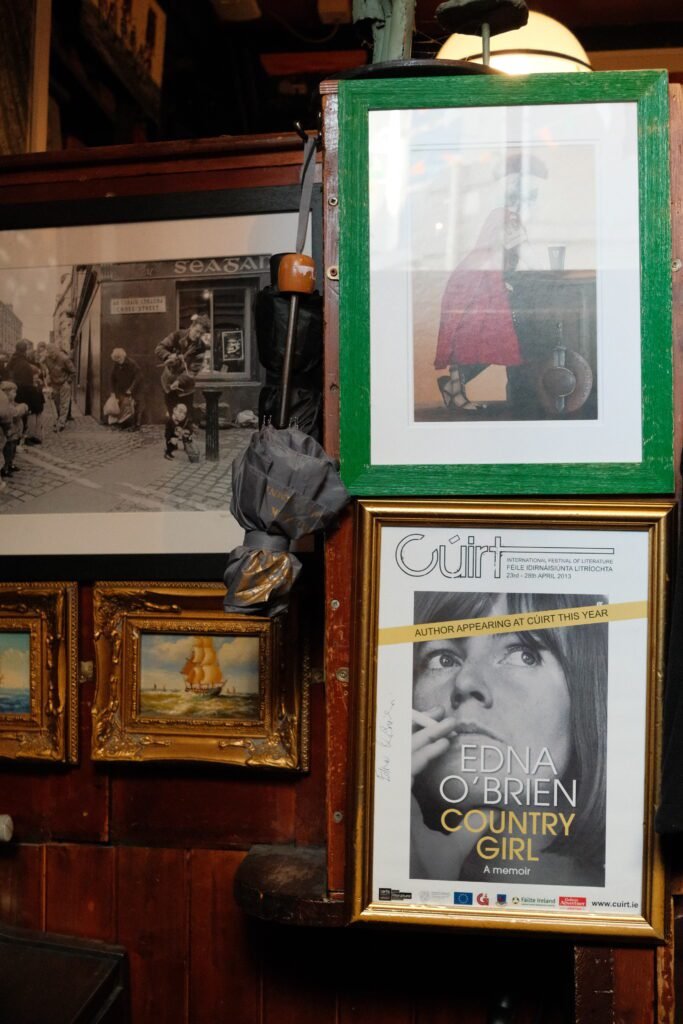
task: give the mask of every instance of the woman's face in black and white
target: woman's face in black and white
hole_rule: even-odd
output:
[[[414,708],[426,712],[440,706],[456,722],[447,751],[428,766],[426,782],[435,781],[437,787],[446,775],[463,773],[463,744],[469,757],[483,745],[498,749],[507,760],[509,746],[523,760],[529,759],[533,767],[544,747],[548,750],[557,775],[561,776],[569,762],[571,750],[570,721],[570,698],[564,670],[555,655],[542,644],[542,632],[533,639],[522,632],[516,633],[476,636],[464,639],[433,640],[420,644],[414,683]],[[484,781],[470,773],[467,777],[472,783],[472,797],[476,800]],[[491,610],[492,615],[506,614],[507,608],[504,597]],[[488,752],[488,764],[497,763],[499,757],[495,750]],[[547,768],[538,770],[541,777],[552,775]],[[469,765],[480,763],[477,756]],[[498,774],[507,775],[504,766]]]

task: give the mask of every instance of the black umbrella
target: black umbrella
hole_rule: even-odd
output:
[[[224,607],[227,612],[274,615],[286,608],[290,591],[301,569],[301,563],[290,551],[291,542],[330,525],[349,500],[349,496],[339,477],[335,463],[314,439],[295,427],[282,430],[267,426],[254,433],[247,449],[233,464],[233,488],[231,512],[245,530],[244,542],[230,553],[224,579],[227,590]]]

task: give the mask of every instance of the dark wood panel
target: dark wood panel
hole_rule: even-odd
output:
[[[45,928],[45,854],[44,847],[37,845],[23,845],[12,844],[0,848],[0,921],[11,926],[39,930]]]
[[[247,165],[244,169],[206,173],[197,172],[168,176],[157,176],[153,173],[142,177],[134,176],[117,178],[112,192],[112,180],[108,178],[104,184],[97,178],[89,178],[80,183],[80,198],[85,200],[116,196],[137,195],[149,196],[170,194],[182,192],[202,192],[234,188],[268,187],[297,184],[300,166],[300,163],[271,167],[255,176],[254,168]],[[0,193],[0,202],[44,202],[46,197],[45,185],[27,187],[21,184],[16,186],[4,185]],[[51,201],[74,201],[74,184],[68,181],[49,181],[49,197]]]
[[[326,714],[325,693],[324,686],[315,682],[310,689],[310,736],[309,773],[298,781],[296,785],[295,835],[297,844],[310,845],[325,844],[326,747],[324,742]]]
[[[132,1015],[135,1024],[159,1021],[165,1024],[186,1024],[188,987],[188,933],[186,853],[182,850],[122,848],[118,852],[117,890],[118,894],[117,921],[117,941],[126,948],[130,958]]]
[[[87,754],[81,750],[81,764],[72,768],[50,765],[32,767],[27,764],[3,763],[0,767],[0,802],[3,812],[11,815],[15,825],[15,840],[19,842],[67,841],[101,842],[107,840],[107,813],[108,793],[106,776],[96,772]],[[89,723],[83,718],[90,713],[91,697],[87,687],[81,690],[81,715],[80,738],[81,746],[89,734]]]
[[[326,637],[327,743],[327,805],[328,883],[331,893],[344,891],[345,871],[347,797],[349,777],[353,769],[349,756],[349,705],[352,667],[350,638],[352,605],[350,582],[353,578],[352,559],[353,517],[348,509],[343,516],[339,527],[326,544]]]
[[[343,959],[339,954],[339,932],[305,928],[289,928],[263,924],[261,928],[263,955],[263,1009],[262,1024],[339,1024],[336,1015],[336,988],[343,973],[355,970],[355,962]]]
[[[241,849],[254,843],[294,842],[295,779],[280,777],[276,780],[264,774],[252,773],[247,777],[229,769],[208,771],[195,766],[150,768],[146,765],[117,770],[112,782],[112,842],[197,847],[232,847]]]
[[[614,1002],[614,1015],[619,1024],[655,1024],[656,953],[654,949],[636,949],[618,948],[613,950]]]
[[[613,1021],[614,991],[614,958],[612,949],[587,946],[576,946],[574,957],[574,986],[575,1024],[605,1024]]]
[[[190,856],[190,899],[189,966],[190,970],[189,1019],[193,1024],[216,1024],[221,1021],[238,1021],[242,1024],[259,1024],[261,1005],[261,974],[258,924],[247,918],[235,904],[232,893],[235,871],[244,857],[244,853],[194,850]]]
[[[353,969],[347,971],[340,981],[338,1016],[338,1024],[413,1024],[413,1008],[423,991],[438,993],[442,1003],[451,1004],[448,982],[439,981],[445,977],[439,972],[443,957],[431,934],[385,932],[374,928],[366,930],[354,929],[344,934],[341,943],[344,949],[341,959],[343,963],[353,963]],[[452,935],[441,935],[442,945],[453,951],[461,945],[457,942],[454,947]],[[469,1024],[469,1020],[463,1017],[463,1024]],[[459,983],[462,976],[458,967]]]
[[[327,737],[327,815],[328,883],[330,892],[340,894],[344,890],[345,868],[348,757],[349,690],[350,682],[350,646],[352,559],[352,514],[348,510],[342,517],[339,528],[326,540],[325,591],[326,631],[326,681],[328,712]],[[324,438],[326,451],[337,458],[339,454],[339,283],[325,276],[324,392],[325,408]],[[325,268],[338,266],[339,207],[338,202],[338,128],[336,91],[327,92],[323,97],[324,167],[323,199]]]
[[[74,844],[48,846],[46,852],[46,931],[112,942],[116,937],[115,892],[115,865],[116,851],[110,847]]]

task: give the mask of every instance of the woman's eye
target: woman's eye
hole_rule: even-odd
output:
[[[505,664],[522,667],[535,667],[541,664],[542,659],[541,653],[527,646],[519,645],[507,649],[504,659]]]
[[[459,664],[459,660],[453,652],[443,649],[431,652],[426,659],[425,665],[428,670],[450,669]]]

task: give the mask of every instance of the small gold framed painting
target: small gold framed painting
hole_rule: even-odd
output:
[[[306,719],[306,688],[295,684],[295,671],[284,671],[283,634],[281,618],[228,615],[222,609],[224,586],[208,583],[97,583],[94,594],[97,683],[93,717],[92,758],[99,760],[177,760],[210,761],[260,767],[294,769],[305,767],[301,739],[302,722]]]
[[[0,757],[45,760],[75,763],[78,757],[77,648],[77,587],[75,583],[34,582],[30,583],[0,583]]]

